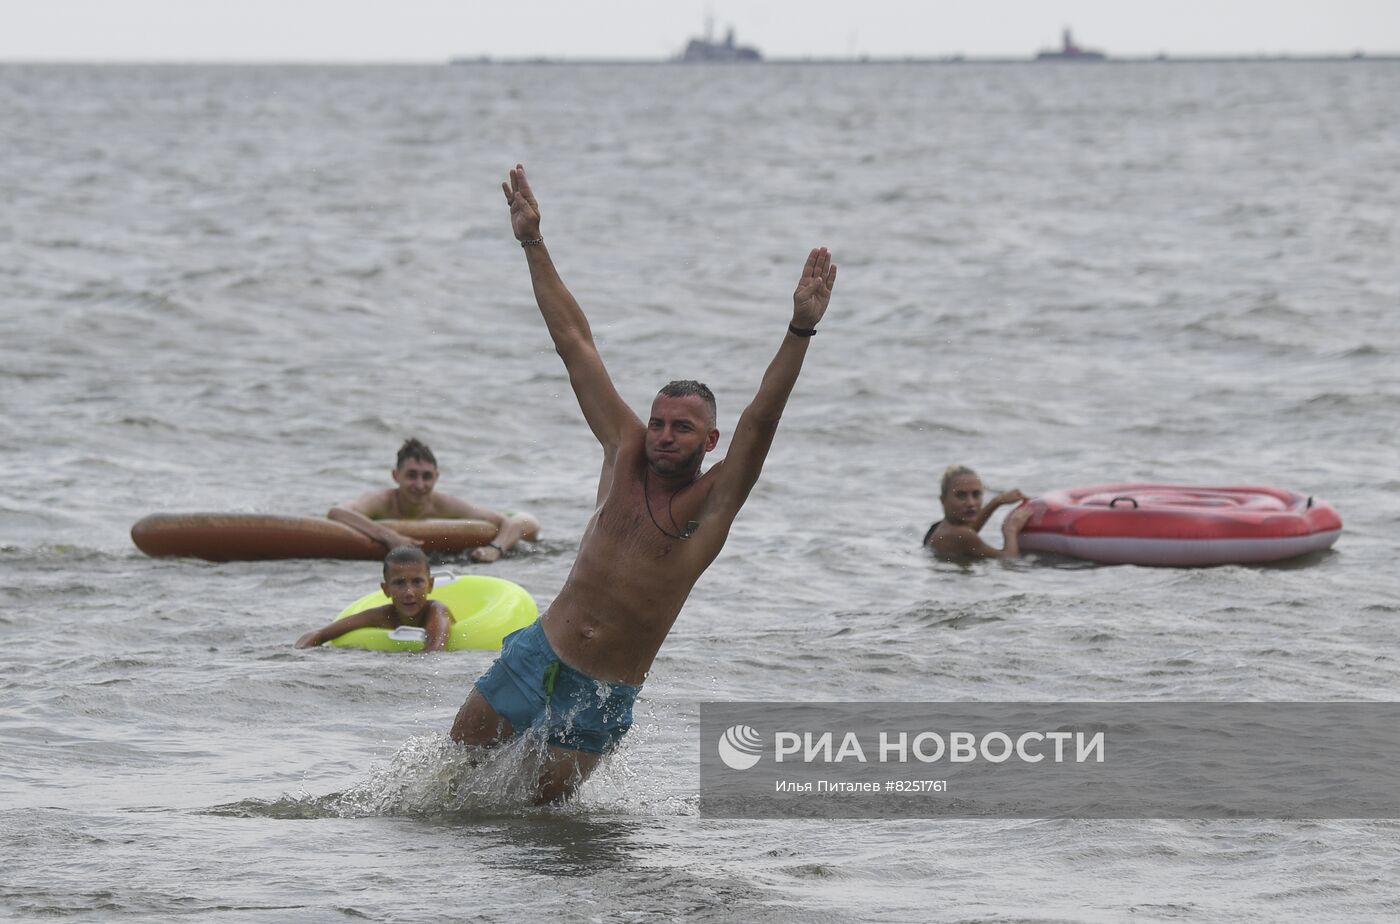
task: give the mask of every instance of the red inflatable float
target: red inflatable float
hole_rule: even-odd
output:
[[[1341,519],[1330,504],[1284,489],[1262,486],[1217,487],[1143,483],[1124,483],[1078,487],[1052,492],[1026,502],[1034,512],[1019,535],[1022,550],[1052,552],[1097,562],[1165,566],[1194,566],[1277,561],[1329,548],[1335,543],[1342,529]]]

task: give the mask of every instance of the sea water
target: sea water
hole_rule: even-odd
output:
[[[698,714],[702,701],[1394,700],[1397,692],[1399,368],[1400,62],[1276,62],[1066,65],[273,67],[0,66],[0,180],[6,205],[0,243],[0,915],[21,919],[138,920],[1239,920],[1392,918],[1400,908],[1400,826],[1389,820],[718,821],[700,813]],[[488,652],[417,657],[291,646],[379,580],[373,562],[212,563],[143,557],[128,540],[129,525],[152,511],[253,511],[312,515],[387,480],[396,447],[413,434],[437,451],[443,491],[541,519],[542,542],[495,565],[441,564],[517,580],[546,608],[567,574],[592,505],[600,457],[538,315],[499,186],[515,162],[530,169],[552,255],[583,307],[620,393],[639,410],[669,378],[705,379],[719,395],[722,458],[732,426],[785,333],[792,289],[810,247],[830,246],[840,278],[758,486],[657,659],[626,742],[567,807],[528,807],[504,754],[474,756],[444,735]],[[931,560],[918,541],[938,512],[938,475],[952,462],[975,466],[991,489],[1043,490],[1106,481],[1279,484],[1332,502],[1347,526],[1335,550],[1286,565],[1177,570],[1095,566],[1046,558],[960,567]]]

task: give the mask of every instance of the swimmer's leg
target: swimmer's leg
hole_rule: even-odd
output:
[[[451,739],[460,744],[479,747],[493,747],[513,737],[514,731],[509,721],[498,713],[474,686],[454,719],[450,734]]]
[[[510,549],[521,539],[531,542],[537,541],[539,536],[539,523],[532,515],[522,513],[510,516],[500,532],[504,540],[500,544],[506,549]]]
[[[548,744],[541,766],[535,798],[535,804],[540,805],[563,802],[572,797],[602,759],[602,754],[565,748]]]
[[[539,522],[530,514],[516,514],[508,517],[499,529],[491,544],[500,550],[496,558],[484,557],[490,555],[481,548],[476,548],[469,553],[471,558],[476,561],[491,562],[496,560],[507,552],[514,550],[520,541],[536,542],[539,536]]]

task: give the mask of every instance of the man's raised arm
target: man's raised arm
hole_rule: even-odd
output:
[[[598,353],[586,316],[559,276],[540,234],[540,211],[522,166],[518,164],[509,174],[509,181],[501,184],[511,211],[512,230],[526,253],[536,300],[549,332],[570,376],[571,385],[590,428],[608,454],[615,450],[625,429],[631,425],[640,426],[640,421],[618,394]]]
[[[765,372],[757,393],[740,417],[728,452],[722,464],[723,473],[714,495],[714,502],[735,511],[743,504],[759,476],[789,396],[801,370],[810,340],[827,309],[838,270],[826,248],[816,248],[809,254],[794,294],[794,307],[791,324],[778,351]]]

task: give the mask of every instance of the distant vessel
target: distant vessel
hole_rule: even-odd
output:
[[[705,37],[691,39],[678,59],[685,62],[757,62],[762,60],[761,54],[755,48],[735,45],[734,29],[732,25],[727,31],[723,42],[713,41],[713,20],[707,20]]]
[[[1062,47],[1059,51],[1051,50],[1043,50],[1037,54],[1037,60],[1104,61],[1106,57],[1105,53],[1095,50],[1081,48],[1074,43],[1070,28],[1065,28],[1062,34]]]

